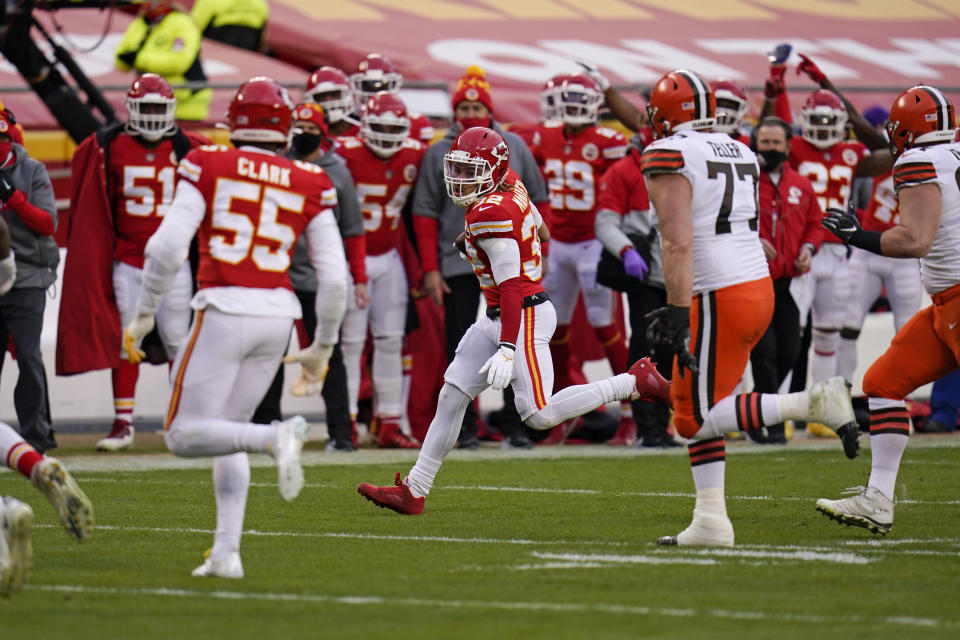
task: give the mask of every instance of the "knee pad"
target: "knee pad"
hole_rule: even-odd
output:
[[[836,352],[839,343],[840,333],[837,329],[821,329],[814,327],[812,331],[812,343],[815,351],[819,353],[827,355]]]
[[[554,425],[544,417],[540,411],[538,411],[523,420],[524,424],[536,430],[542,431],[552,428]]]
[[[400,354],[402,347],[402,336],[398,335],[389,335],[387,336],[374,336],[374,346],[375,350],[385,354]]]

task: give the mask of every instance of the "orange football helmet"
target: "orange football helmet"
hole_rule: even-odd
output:
[[[910,88],[901,93],[892,105],[886,127],[890,142],[890,151],[895,158],[914,145],[953,141],[957,134],[954,117],[954,109],[948,98],[937,88],[925,85],[918,85]]]
[[[653,87],[647,107],[647,111],[655,139],[666,137],[677,131],[688,130],[710,130],[715,126],[716,99],[708,85],[699,74],[688,70],[680,69],[665,74]]]

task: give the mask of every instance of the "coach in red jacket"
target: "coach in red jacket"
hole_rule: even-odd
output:
[[[759,232],[774,284],[775,298],[774,315],[766,332],[750,355],[756,392],[776,393],[787,375],[793,368],[799,356],[801,339],[799,310],[790,292],[791,280],[809,270],[812,257],[820,245],[822,213],[810,181],[792,169],[786,160],[789,153],[789,142],[792,132],[788,124],[775,116],[761,120],[755,133],[755,146],[761,171],[759,179]],[[767,428],[767,440],[772,443],[785,443],[783,424]]]

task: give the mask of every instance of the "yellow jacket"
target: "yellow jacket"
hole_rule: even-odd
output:
[[[262,29],[269,17],[269,8],[266,0],[196,0],[190,12],[201,32],[205,31],[208,26],[218,27],[230,25]]]
[[[141,16],[134,20],[128,27],[116,52],[115,64],[118,69],[126,71],[132,68],[139,73],[153,72],[161,75],[172,85],[182,84],[188,81],[206,81],[200,61],[200,52],[202,39],[201,32],[189,14],[175,10],[165,16],[157,23],[151,26]],[[177,101],[176,118],[184,120],[206,120],[213,92],[209,89],[195,90],[182,88],[173,90]],[[132,66],[122,57],[135,52],[135,56]]]

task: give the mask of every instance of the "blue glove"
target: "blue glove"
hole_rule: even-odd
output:
[[[624,270],[626,274],[639,280],[644,280],[650,269],[643,258],[636,249],[630,248],[623,254],[622,259]]]

